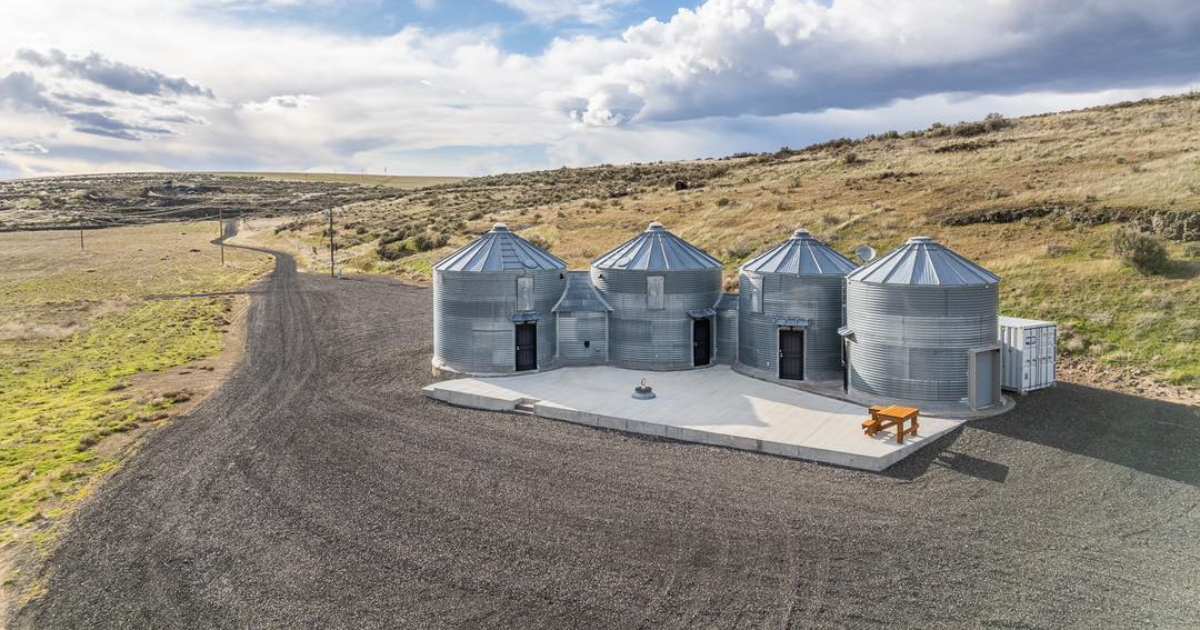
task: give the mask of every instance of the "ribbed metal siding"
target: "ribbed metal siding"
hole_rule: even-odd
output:
[[[735,309],[718,310],[717,323],[717,363],[732,365],[736,362],[739,342],[739,312]]]
[[[558,365],[604,365],[608,359],[608,314],[603,312],[559,312],[557,316],[558,352]]]
[[[778,330],[777,319],[809,319],[810,323],[805,336],[805,376],[807,380],[834,379],[841,373],[841,340],[837,331],[843,324],[843,278],[839,276],[798,276],[782,274],[761,274],[763,292],[761,313],[752,312],[748,275],[744,273],[740,276],[741,296],[739,302],[739,362],[747,366],[778,374]]]
[[[721,269],[709,269],[692,271],[660,272],[604,270],[593,267],[591,271],[592,283],[613,308],[609,322],[609,355],[611,364],[624,368],[658,370],[685,369],[693,367],[692,342],[692,321],[687,311],[714,307],[721,295]],[[647,310],[647,276],[664,276],[665,309],[661,310]]]
[[[847,282],[847,327],[855,334],[851,349],[851,389],[872,395],[918,401],[955,402],[968,396],[968,350],[996,344],[998,320],[998,285],[965,287],[884,286],[859,282],[852,279]]]
[[[537,271],[465,272],[436,271],[434,275],[434,362],[456,371],[478,374],[499,374],[515,372],[515,328],[512,318],[517,312],[517,277],[534,277],[534,311],[543,317],[537,324],[538,362],[539,370],[552,367],[556,344],[555,319],[550,310],[562,294],[565,282],[559,270]]]

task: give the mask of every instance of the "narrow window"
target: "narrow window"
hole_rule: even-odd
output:
[[[665,307],[664,284],[664,276],[649,276],[647,279],[647,308],[650,310],[663,310]]]
[[[534,310],[534,277],[517,277],[517,311],[530,311]]]
[[[763,299],[762,276],[758,275],[748,275],[750,291],[750,305],[752,313],[762,313],[763,309]]]

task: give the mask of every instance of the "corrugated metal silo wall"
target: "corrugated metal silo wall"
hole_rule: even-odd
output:
[[[868,394],[917,401],[954,402],[968,396],[968,350],[997,343],[998,309],[998,286],[945,288],[873,285],[849,280],[847,287],[848,326],[856,337],[851,346],[851,389]]]
[[[778,330],[777,319],[808,319],[811,323],[805,334],[805,380],[819,380],[841,378],[841,339],[837,331],[843,324],[844,311],[843,292],[844,278],[839,276],[799,276],[783,274],[762,274],[762,313],[751,313],[749,280],[744,272],[739,279],[741,290],[739,301],[739,363],[773,374],[778,374]]]
[[[551,311],[566,285],[561,271],[448,272],[434,271],[434,357],[448,368],[462,372],[477,374],[510,373],[515,371],[515,327],[511,317],[517,312],[516,278],[524,276],[534,276],[534,311],[542,315],[542,321],[537,322],[538,369],[552,368],[556,345],[555,319]]]
[[[613,308],[609,321],[609,347],[610,363],[619,367],[653,370],[687,369],[693,367],[692,340],[692,320],[686,313],[690,310],[713,308],[720,297],[722,273],[720,269],[689,271],[638,271],[602,270],[593,267],[591,271],[592,282]],[[647,310],[647,276],[664,276],[665,309]]]
[[[739,315],[737,309],[727,309],[718,312],[717,321],[717,362],[724,364],[733,365],[737,360],[739,329]]]
[[[557,314],[558,365],[604,365],[608,359],[608,314],[603,312],[561,312]]]

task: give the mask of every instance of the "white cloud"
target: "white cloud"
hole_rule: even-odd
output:
[[[971,92],[1012,92],[1056,85],[1069,90],[1086,90],[1177,75],[1196,76],[1184,59],[1197,60],[1200,4],[1189,0],[1165,0],[1139,4],[1111,0],[1016,0],[981,2],[954,0],[836,0],[828,5],[812,0],[709,0],[694,10],[683,9],[666,21],[651,19],[623,33],[623,54],[598,70],[580,73],[566,94],[605,106],[615,90],[626,90],[644,102],[631,121],[677,120],[716,115],[779,114],[841,106],[875,107],[895,98],[959,90]],[[591,118],[585,110],[578,118],[608,124],[604,110]]]
[[[20,153],[36,155],[43,155],[49,153],[48,149],[39,143],[28,141],[23,142],[19,142],[6,145],[0,145],[0,153],[8,152],[15,153]]]
[[[1115,0],[1014,0],[967,3],[949,0],[749,0],[711,0],[662,20],[647,20],[616,36],[562,34],[537,55],[507,53],[501,26],[436,32],[409,27],[387,35],[353,34],[295,22],[243,21],[239,11],[212,11],[212,0],[192,0],[192,4],[137,0],[98,4],[47,0],[7,5],[0,26],[0,137],[6,145],[34,142],[48,153],[7,151],[5,168],[29,173],[127,168],[256,168],[273,170],[330,167],[351,171],[433,174],[716,155],[804,144],[824,138],[973,118],[978,111],[1027,112],[1022,103],[1035,103],[1039,111],[1102,98],[1177,90],[1198,80],[1200,3],[1169,0],[1132,4]],[[596,23],[611,18],[624,2],[512,2],[537,23]],[[98,70],[179,82],[179,90],[129,90],[128,82],[96,81]],[[327,0],[239,0],[221,3],[230,8]]]
[[[246,103],[243,107],[248,110],[256,112],[271,112],[276,113],[288,110],[297,110],[303,108],[313,102],[319,100],[319,97],[308,94],[290,94],[286,95],[276,95],[260,101]]]

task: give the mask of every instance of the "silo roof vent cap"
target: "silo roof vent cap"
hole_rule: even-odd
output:
[[[933,243],[934,239],[928,236],[915,236],[908,239],[907,244],[912,244]]]
[[[647,231],[660,231],[665,229],[664,225],[660,222],[656,220],[651,222],[648,226]]]
[[[492,232],[505,232],[509,231],[508,226],[502,222],[498,222],[493,225]]]
[[[792,239],[806,239],[811,238],[811,233],[807,229],[799,228],[794,231],[792,235]]]

